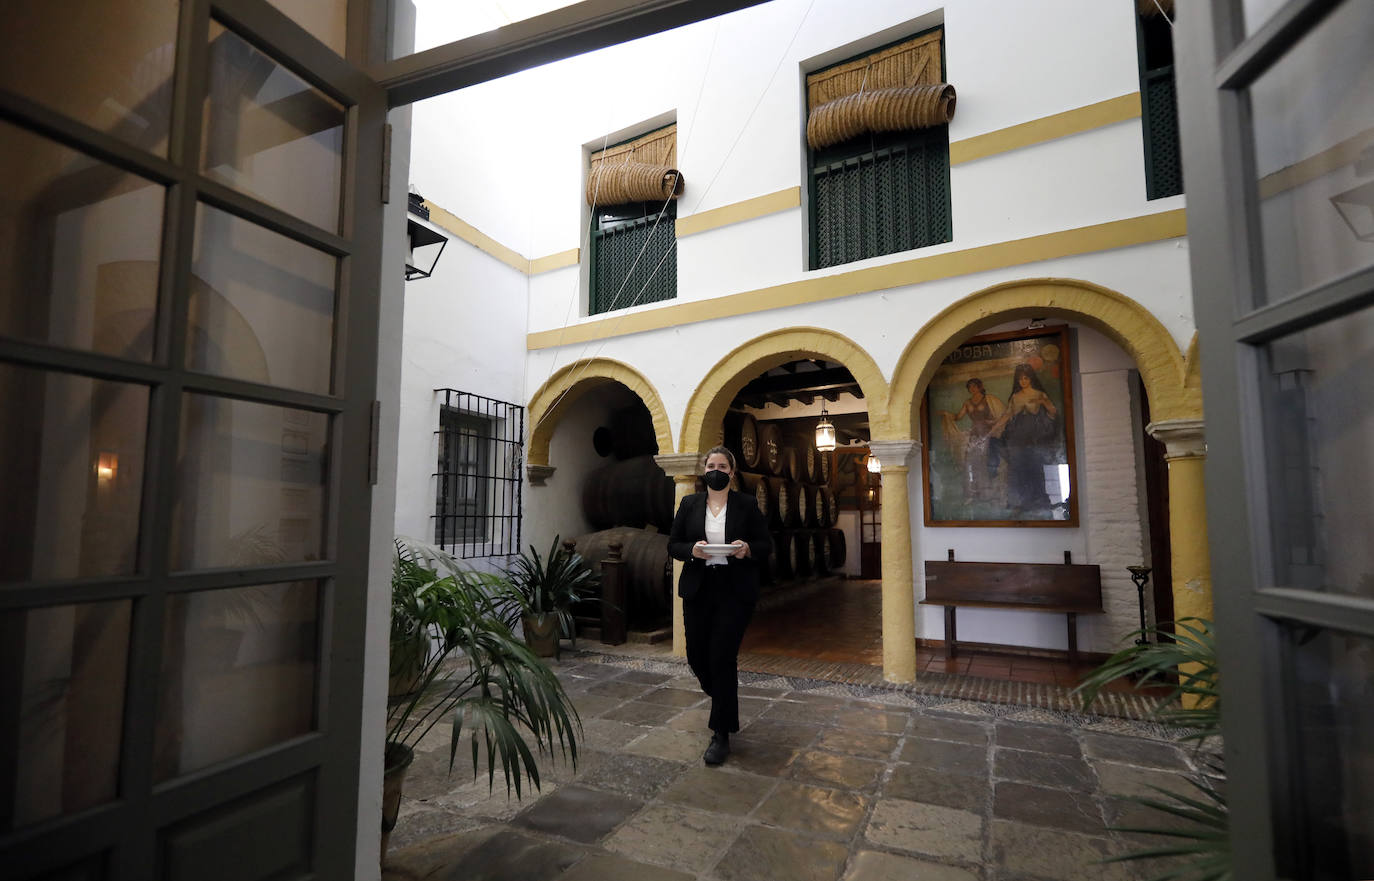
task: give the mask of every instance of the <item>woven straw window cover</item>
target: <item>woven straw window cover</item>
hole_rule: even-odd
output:
[[[616,205],[635,202],[664,201],[681,196],[685,181],[676,167],[676,124],[671,124],[628,142],[592,153],[586,188],[586,198],[589,205]]]
[[[954,114],[956,101],[955,87],[941,81],[942,60],[941,53],[942,28],[885,49],[814,73],[807,77],[808,122],[807,139],[811,149],[819,149],[867,133],[911,130],[949,123]]]

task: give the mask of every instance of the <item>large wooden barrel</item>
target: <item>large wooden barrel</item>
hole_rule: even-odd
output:
[[[809,484],[816,484],[819,479],[819,469],[818,458],[821,454],[814,447],[814,437],[800,436],[797,440],[796,445],[798,464],[798,470],[797,479]]]
[[[724,433],[724,445],[732,451],[736,457],[739,470],[759,470],[762,455],[757,422],[751,414],[731,411],[726,413],[723,423]]]
[[[804,507],[803,525],[809,528],[819,528],[830,524],[823,522],[826,515],[824,508],[824,498],[819,487],[805,485],[802,490],[805,502]]]
[[[574,539],[575,550],[599,573],[601,561],[609,555],[609,545],[612,539],[622,544],[621,556],[626,575],[626,617],[633,629],[653,629],[671,618],[672,576],[671,559],[667,553],[668,535],[626,527],[617,527],[580,536]]]
[[[646,406],[639,401],[629,406],[615,411],[611,414],[610,423],[612,451],[616,459],[623,460],[659,453],[658,441],[652,418]]]
[[[780,477],[767,477],[770,497],[773,504],[771,522],[776,526],[787,526],[791,521],[796,500],[791,491],[789,482]]]
[[[616,526],[642,527],[653,526],[665,534],[670,530],[673,514],[673,483],[651,456],[646,455],[607,465],[593,471],[587,477],[582,490],[583,510],[589,522],[598,529],[607,529]]]
[[[832,570],[838,570],[844,567],[847,557],[845,534],[842,529],[832,528],[825,531],[829,546],[829,560]]]
[[[757,426],[761,470],[772,475],[777,475],[781,474],[783,452],[785,445],[779,428],[775,423],[759,422]]]
[[[761,512],[771,521],[773,517],[774,502],[767,477],[758,474],[743,472],[737,472],[735,478],[741,491],[754,497]]]
[[[796,577],[807,578],[815,574],[814,555],[814,547],[809,531],[801,530],[793,530],[793,536],[794,562]]]
[[[773,543],[772,566],[772,572],[775,580],[786,580],[792,578],[795,573],[795,557],[792,532],[783,530],[776,530],[771,533]]]
[[[799,453],[795,445],[786,444],[781,448],[779,465],[777,473],[781,476],[793,481],[800,481]]]
[[[826,516],[826,521],[821,525],[829,527],[837,525],[839,517],[839,510],[837,500],[833,492],[828,486],[820,487],[820,493],[823,499],[823,506]]]
[[[805,524],[807,502],[806,501],[805,486],[799,482],[785,479],[784,484],[791,503],[786,512],[788,516],[786,522],[790,526],[799,527]]]
[[[810,531],[809,536],[813,549],[813,563],[816,574],[821,575],[829,574],[832,569],[829,538],[827,530],[818,529]]]
[[[831,483],[833,468],[833,464],[835,453],[833,452],[818,452],[818,482],[827,486]]]

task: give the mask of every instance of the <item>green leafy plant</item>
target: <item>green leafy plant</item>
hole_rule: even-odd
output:
[[[1221,734],[1221,707],[1216,650],[1210,620],[1191,618],[1175,621],[1173,633],[1152,628],[1130,634],[1148,640],[1120,650],[1089,675],[1076,688],[1086,711],[1110,682],[1133,676],[1136,688],[1160,687],[1162,691],[1151,715],[1159,721],[1186,729],[1180,740],[1195,742],[1199,751]],[[1170,819],[1169,825],[1153,826],[1111,827],[1116,831],[1157,836],[1164,840],[1159,846],[1111,858],[1106,862],[1157,859],[1170,860],[1150,881],[1228,881],[1232,879],[1228,808],[1222,786],[1225,771],[1217,758],[1208,756],[1200,760],[1209,772],[1198,777],[1182,775],[1197,792],[1187,795],[1153,786],[1159,797],[1134,796],[1129,799]]]
[[[507,613],[507,623],[511,625],[522,616],[540,617],[552,613],[558,616],[562,633],[570,637],[574,635],[571,611],[573,604],[591,599],[590,594],[599,584],[600,579],[580,554],[562,546],[561,536],[555,536],[546,556],[542,557],[532,544],[528,553],[521,553],[507,572],[513,590]]]
[[[392,638],[406,640],[422,637],[427,642],[415,689],[389,707],[387,722],[387,751],[408,753],[440,720],[451,719],[450,771],[466,736],[475,775],[485,751],[489,786],[494,786],[496,767],[500,766],[509,791],[520,797],[525,779],[538,790],[541,780],[535,754],[561,752],[576,764],[580,718],[558,679],[546,664],[532,654],[501,619],[501,599],[510,595],[510,584],[502,576],[465,569],[438,548],[413,541],[397,540],[393,571]]]

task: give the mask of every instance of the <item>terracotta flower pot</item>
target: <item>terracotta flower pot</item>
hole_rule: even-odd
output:
[[[388,742],[385,747],[384,760],[383,795],[380,858],[384,862],[388,847],[390,834],[397,821],[404,780],[408,768],[414,757],[414,752],[410,747],[394,742]]]

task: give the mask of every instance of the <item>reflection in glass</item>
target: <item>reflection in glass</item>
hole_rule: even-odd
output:
[[[1271,302],[1374,264],[1374,52],[1370,52],[1370,34],[1374,34],[1374,2],[1347,2],[1334,11],[1249,88],[1252,109],[1265,289],[1256,293],[1257,305]]]
[[[336,258],[215,208],[200,205],[197,214],[195,251],[190,296],[187,366],[200,371],[319,393],[330,392],[334,335]]]
[[[0,833],[112,801],[117,795],[130,624],[131,600],[120,600],[0,612],[0,696],[16,701],[15,727],[7,735],[6,761],[13,761],[13,775],[0,776]]]
[[[1290,714],[1295,720],[1298,739],[1289,760],[1295,771],[1291,779],[1298,788],[1302,807],[1293,814],[1306,820],[1306,830],[1278,829],[1279,840],[1302,836],[1307,846],[1299,859],[1301,871],[1283,876],[1338,880],[1374,878],[1374,739],[1369,735],[1374,729],[1374,642],[1367,637],[1289,626],[1293,683]]]
[[[177,494],[172,537],[172,567],[176,569],[239,567],[320,560],[324,552],[324,491],[327,478],[329,418],[324,414],[189,393],[184,400],[179,456]]]
[[[144,149],[165,154],[169,127],[178,3],[140,0],[49,0],[45,2],[4,3],[5,50],[0,53],[0,82],[16,93]]]
[[[163,671],[157,718],[155,779],[163,780],[261,749],[314,730],[320,587],[313,581],[176,594],[169,598],[163,640]]]
[[[211,23],[209,89],[205,104],[205,132],[201,166],[213,177],[329,231],[339,229],[344,108],[218,23]]]
[[[1272,15],[1284,4],[1285,0],[1241,0],[1244,28],[1244,32],[1247,36],[1254,33],[1269,20]]]
[[[151,359],[165,190],[161,187],[5,122],[0,122],[0,167],[5,168],[6,182],[0,197],[0,334],[140,360]]]
[[[1374,597],[1374,543],[1363,538],[1374,521],[1374,385],[1374,307],[1265,345],[1262,378],[1272,531],[1274,586]]]
[[[0,364],[0,473],[0,582],[61,579],[129,574],[135,571],[149,400],[147,387]]]
[[[271,5],[293,20],[313,36],[331,48],[341,57],[346,55],[347,9],[347,0],[267,0]]]

